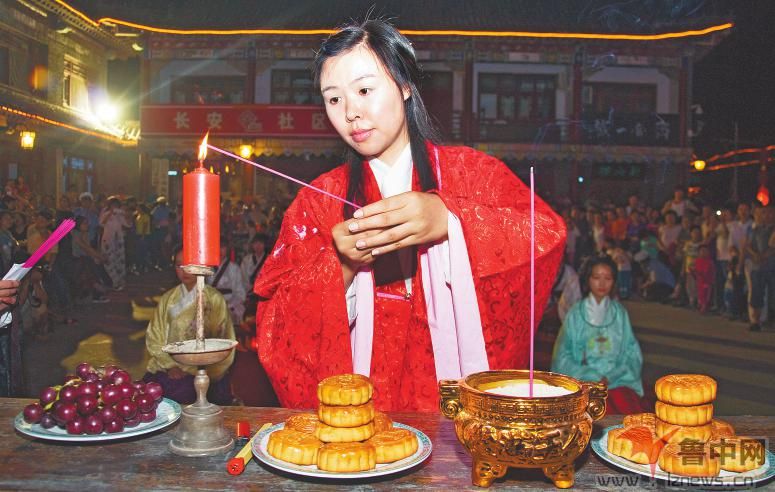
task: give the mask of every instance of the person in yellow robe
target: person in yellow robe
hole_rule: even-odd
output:
[[[147,328],[146,335],[146,346],[150,356],[144,381],[155,381],[162,385],[164,396],[183,404],[192,403],[196,398],[193,379],[198,367],[183,365],[176,362],[161,348],[168,343],[196,338],[196,277],[185,272],[181,267],[182,257],[182,248],[176,252],[174,261],[176,274],[181,284],[164,293]],[[235,334],[227,304],[222,294],[216,289],[205,285],[204,295],[205,299],[205,338],[235,339]],[[210,383],[208,394],[208,401],[221,405],[230,405],[233,399],[230,385],[229,369],[234,360],[234,351],[225,360],[207,367]]]

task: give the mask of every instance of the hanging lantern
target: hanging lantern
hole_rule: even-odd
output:
[[[760,185],[756,194],[755,198],[765,207],[770,203],[770,194],[767,185],[767,168],[764,164],[760,168],[758,179]]]
[[[768,188],[764,185],[761,185],[758,190],[756,195],[756,199],[765,207],[769,205],[770,201],[770,196]]]
[[[22,149],[29,150],[34,148],[35,139],[36,137],[36,133],[32,131],[21,131],[20,134],[20,145]]]

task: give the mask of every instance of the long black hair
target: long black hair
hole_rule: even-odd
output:
[[[403,102],[414,168],[417,172],[423,192],[437,187],[426,142],[438,143],[439,137],[420,95],[418,90],[421,74],[411,43],[394,27],[385,21],[373,19],[347,25],[324,41],[314,59],[313,74],[316,87],[320,88],[320,80],[323,64],[328,59],[345,53],[360,45],[368,47],[374,54],[397,85],[399,91],[408,90],[411,95]],[[362,163],[365,158],[349,145],[344,156],[350,167],[347,197],[350,202],[363,203],[364,197],[362,190]],[[351,217],[354,210],[348,205],[344,210],[345,218]]]

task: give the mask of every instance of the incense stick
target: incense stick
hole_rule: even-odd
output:
[[[529,396],[533,398],[534,361],[534,342],[535,320],[535,226],[535,201],[534,178],[534,169],[532,166],[530,169],[530,266],[530,347],[529,388]]]
[[[361,206],[312,185],[275,170],[239,156],[235,154],[216,147],[210,144],[206,144],[208,148],[227,156],[231,157],[245,163],[287,179],[301,185],[312,189],[337,200],[352,206],[357,209],[361,208]]]
[[[48,253],[51,248],[55,245],[75,227],[75,221],[71,219],[65,219],[54,232],[52,232],[49,236],[37,249],[23,265],[24,268],[31,268],[44,256]]]

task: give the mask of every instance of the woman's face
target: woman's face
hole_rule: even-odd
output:
[[[409,96],[409,90],[401,91],[371,50],[362,44],[349,51],[324,61],[320,79],[321,92],[329,120],[345,142],[366,158],[377,158],[392,165],[409,142],[404,106],[404,102]]]
[[[589,280],[589,285],[591,293],[599,300],[609,295],[611,292],[614,282],[613,274],[609,266],[601,264],[598,264],[593,267]]]

